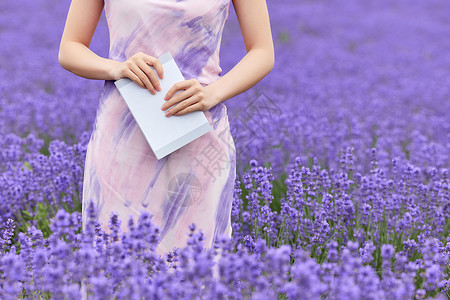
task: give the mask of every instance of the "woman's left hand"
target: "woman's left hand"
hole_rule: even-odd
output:
[[[208,86],[202,86],[197,79],[188,79],[174,84],[165,96],[166,103],[162,104],[161,110],[165,111],[166,109],[179,102],[181,102],[173,107],[168,111],[166,112],[166,116],[176,115],[179,116],[190,112],[199,110],[204,111],[208,110],[218,104],[211,90]],[[174,94],[181,89],[181,92]]]

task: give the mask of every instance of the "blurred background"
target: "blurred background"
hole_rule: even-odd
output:
[[[450,213],[449,179],[450,153],[450,0],[267,0],[275,48],[275,66],[271,73],[250,90],[226,101],[231,131],[237,150],[237,180],[232,211],[233,240],[253,252],[264,238],[269,246],[291,245],[293,249],[302,248],[324,268],[313,268],[305,255],[293,270],[293,285],[305,285],[299,292],[325,284],[330,295],[367,295],[367,291],[381,293],[373,298],[411,299],[415,293],[417,299],[443,292],[449,297]],[[0,234],[0,257],[13,233],[11,217],[17,224],[16,232],[24,232],[33,224],[48,238],[51,232],[50,221],[60,208],[73,212],[81,212],[81,195],[86,151],[104,82],[81,78],[63,69],[58,62],[59,45],[70,2],[66,0],[0,1]],[[245,48],[233,6],[225,25],[220,52],[221,66],[225,75],[245,54]],[[108,57],[109,38],[106,20],[102,14],[90,48],[100,56]],[[74,214],[70,223],[62,212],[58,222],[79,231],[82,216]],[[267,265],[278,266],[277,257],[288,257],[287,252],[272,252]],[[267,286],[282,282],[268,277]],[[338,264],[338,250],[342,255],[343,265]],[[395,269],[390,267],[395,250]],[[329,274],[338,276],[331,281]]]
[[[407,161],[423,170],[441,169],[450,167],[450,18],[450,2],[445,0],[389,0],[316,0],[312,1],[268,0],[276,57],[273,71],[253,88],[242,94],[226,101],[231,130],[237,150],[238,173],[242,174],[252,158],[270,167],[281,183],[296,157],[305,165],[311,166],[315,159],[323,168],[337,169],[350,154],[354,171],[367,172],[371,167],[375,148],[379,167],[389,167],[394,158]],[[59,166],[73,166],[74,174],[42,172],[42,177],[59,175],[69,188],[80,192],[85,150],[93,125],[103,81],[83,79],[63,69],[57,59],[60,40],[70,1],[39,0],[31,1],[17,0],[0,2],[0,142],[3,173],[15,166],[30,166],[31,160],[25,158],[28,153],[41,153],[40,160],[53,159],[52,152],[71,153]],[[231,4],[229,17],[225,25],[220,55],[224,75],[246,54],[234,8]],[[30,181],[36,181],[36,167],[25,183],[24,175],[12,175],[5,182],[4,197],[20,199]],[[109,40],[106,20],[103,14],[90,47],[100,56],[108,57]],[[60,150],[77,144],[78,153]],[[35,183],[35,190],[42,190],[46,183]]]
[[[409,159],[420,166],[448,167],[450,144],[450,54],[450,21],[448,17],[450,2],[443,0],[412,1],[398,0],[387,1],[327,0],[302,1],[284,0],[268,0],[277,63],[272,72],[252,89],[225,102],[238,153],[240,170],[252,158],[271,164],[276,173],[280,173],[295,156],[301,156],[306,160],[316,157],[324,166],[335,166],[339,161],[339,154],[343,147],[353,146],[358,166],[363,168],[368,149],[376,146],[379,156],[387,159],[396,156]],[[70,143],[78,142],[83,132],[91,130],[103,82],[80,78],[61,68],[57,59],[58,48],[70,1],[39,0],[31,1],[3,1],[0,5],[0,131],[3,135],[10,133],[26,136],[30,131],[49,140],[57,139]],[[231,5],[229,18],[225,26],[221,48],[221,66],[224,74],[234,66],[246,53],[235,12]],[[91,50],[104,57],[108,56],[108,28],[103,14],[91,45]]]

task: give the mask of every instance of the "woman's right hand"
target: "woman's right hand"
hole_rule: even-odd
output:
[[[142,52],[138,52],[123,62],[119,62],[116,67],[114,67],[112,71],[111,70],[113,79],[116,80],[126,77],[130,79],[142,87],[147,89],[153,94],[161,90],[161,87],[158,78],[153,70],[151,66],[155,68],[159,77],[163,80],[163,70],[162,65],[159,60],[155,57],[146,54]]]

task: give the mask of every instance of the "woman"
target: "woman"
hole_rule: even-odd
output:
[[[160,228],[161,240],[156,251],[161,255],[178,247],[184,247],[187,237],[188,225],[195,223],[204,233],[205,248],[210,248],[218,235],[225,234],[231,236],[231,207],[233,196],[236,167],[235,147],[229,128],[227,109],[223,102],[252,87],[272,70],[274,63],[274,52],[268,13],[265,0],[233,0],[247,52],[235,67],[223,76],[219,76],[222,70],[219,66],[219,51],[223,27],[228,16],[230,0],[93,0],[72,0],[61,41],[58,59],[62,67],[84,78],[106,80],[100,99],[94,127],[88,146],[85,167],[83,191],[83,231],[87,220],[87,207],[90,200],[94,200],[99,220],[106,232],[110,215],[114,211],[119,215],[122,230],[126,231],[129,215],[136,221],[141,210],[147,210],[153,214],[153,220]],[[164,78],[164,71],[157,57],[170,51],[186,80],[175,84],[166,95],[166,102],[161,109],[167,112],[167,108],[176,105],[169,110],[168,117],[184,115],[193,111],[203,111],[214,129],[165,157],[157,160],[113,82],[121,78],[127,77],[154,94],[160,90],[159,80]],[[110,47],[109,58],[101,58],[89,49],[90,42],[104,7],[110,34]],[[153,71],[150,66],[156,68],[157,76]]]

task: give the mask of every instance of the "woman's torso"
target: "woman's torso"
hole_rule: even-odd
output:
[[[149,55],[156,57],[170,51],[186,80],[196,78],[201,84],[206,85],[216,81],[222,71],[219,65],[219,51],[223,28],[229,12],[230,0],[105,0],[105,12],[110,33],[110,49],[109,58],[120,61],[124,61],[138,52],[143,52]]]

